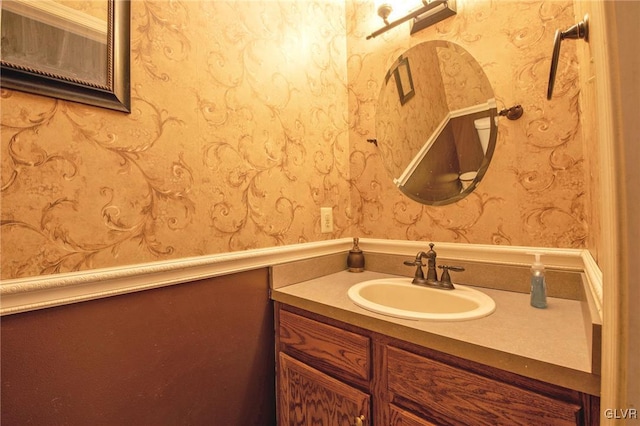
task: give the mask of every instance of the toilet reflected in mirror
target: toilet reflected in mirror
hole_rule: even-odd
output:
[[[486,155],[490,139],[491,131],[490,117],[486,117],[474,120],[474,125],[477,131],[481,146],[484,154]]]
[[[476,179],[477,177],[477,172],[473,171],[469,171],[469,172],[460,173],[459,177],[460,183],[461,181],[462,189],[463,191],[468,189]]]
[[[393,64],[406,60],[411,68],[415,95],[403,103],[391,70],[387,74],[387,78],[379,97],[376,118],[377,141],[385,167],[400,190],[409,197],[421,203],[439,205],[455,202],[474,190],[484,175],[492,157],[497,137],[497,110],[493,91],[487,77],[475,59],[459,45],[445,41],[429,41],[417,45],[403,53]]]

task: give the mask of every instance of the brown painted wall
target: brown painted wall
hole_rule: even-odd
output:
[[[232,275],[59,307],[6,316],[1,319],[2,425],[167,425],[275,425],[275,399],[273,309],[268,297],[268,269],[261,269]]]
[[[474,122],[476,119],[488,116],[490,114],[485,111],[452,118],[450,122],[454,136],[458,158],[460,172],[473,171],[477,171],[482,166],[485,155],[482,149],[481,143]]]
[[[436,140],[430,148],[428,153],[421,161],[416,170],[407,181],[405,185],[405,189],[407,193],[415,196],[419,199],[434,201],[444,200],[452,197],[460,192],[461,188],[458,176],[460,169],[454,136],[451,125],[447,125],[439,135]]]

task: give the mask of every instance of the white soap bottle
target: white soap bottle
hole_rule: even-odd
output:
[[[531,276],[530,280],[531,288],[531,292],[530,305],[536,308],[547,308],[546,291],[545,270],[544,266],[540,260],[541,253],[531,253],[535,256],[535,260],[531,268]]]

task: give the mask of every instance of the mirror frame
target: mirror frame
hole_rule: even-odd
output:
[[[107,85],[100,85],[80,80],[75,80],[59,75],[52,74],[36,68],[27,68],[2,60],[0,86],[10,89],[77,102],[100,107],[126,112],[131,112],[130,77],[130,0],[106,0],[108,4],[108,54]]]

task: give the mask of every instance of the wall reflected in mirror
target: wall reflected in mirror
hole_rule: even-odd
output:
[[[385,167],[395,183],[404,194],[418,202],[434,205],[441,205],[455,202],[473,191],[484,175],[492,157],[497,137],[497,111],[493,90],[483,70],[474,58],[461,46],[445,41],[429,41],[417,45],[403,53],[386,75],[392,75],[383,86],[379,97],[376,118],[377,141]],[[407,61],[410,68],[415,95],[403,103],[393,71],[401,61]]]
[[[96,0],[84,2],[69,0],[4,0],[1,5],[1,47],[2,87],[129,112],[130,108],[130,0]]]
[[[88,3],[93,6],[87,10],[75,9],[76,3],[64,4],[56,2],[28,2],[9,0],[3,3],[2,14],[2,46],[3,60],[25,69],[40,69],[43,73],[57,74],[72,80],[82,80],[98,85],[107,86],[108,4],[102,1]]]

